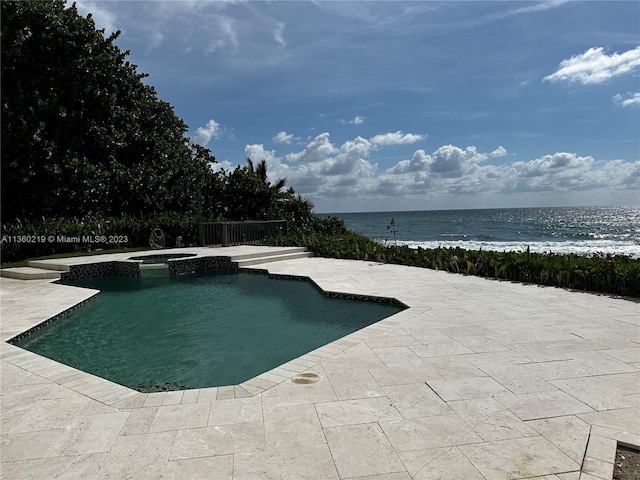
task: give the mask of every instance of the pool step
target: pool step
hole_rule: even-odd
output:
[[[156,264],[139,264],[139,273],[140,277],[157,277],[159,276],[164,277],[169,276],[169,267],[168,263],[160,263]]]
[[[15,267],[11,268],[7,268],[0,270],[0,276],[10,278],[24,280],[49,279],[60,279],[60,271],[31,267]]]
[[[255,258],[264,258],[272,256],[277,256],[287,254],[298,253],[303,252],[307,252],[307,249],[304,247],[279,247],[276,249],[267,249],[251,253],[232,255],[232,261],[245,260]]]
[[[307,249],[301,249],[297,251],[284,253],[275,253],[259,256],[253,256],[250,258],[242,259],[238,259],[238,257],[232,257],[232,262],[236,264],[240,268],[253,265],[268,263],[279,261],[289,260],[303,258],[308,258],[313,256],[313,253],[305,250]]]
[[[32,260],[27,263],[28,267],[30,267],[47,270],[51,270],[65,272],[69,270],[68,266],[63,263],[55,263],[55,260],[48,259],[50,260]]]

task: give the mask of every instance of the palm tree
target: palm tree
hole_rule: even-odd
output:
[[[250,158],[246,158],[248,170],[258,176],[262,183],[276,194],[281,193],[282,188],[286,185],[287,181],[286,177],[277,180],[275,184],[271,185],[267,178],[267,167],[266,160],[262,159],[255,167],[253,162]]]

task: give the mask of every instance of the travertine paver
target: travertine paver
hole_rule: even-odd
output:
[[[325,444],[326,440],[315,406],[310,404],[264,408],[264,423],[266,443],[266,450]]]
[[[238,480],[250,479],[431,480],[443,479],[498,480],[533,478],[548,480],[578,480],[610,478],[617,440],[640,445],[640,309],[637,301],[448,274],[415,268],[364,262],[309,258],[255,266],[275,274],[309,276],[324,290],[397,298],[411,308],[236,386],[225,386],[177,392],[142,394],[4,343],[0,343],[0,476],[4,479],[70,478],[74,479],[139,478]],[[1,336],[4,341],[94,295],[94,291],[52,284],[47,280],[0,279]],[[222,249],[185,249],[199,254],[231,256],[270,250],[265,247],[233,247]],[[316,384],[296,385],[289,378],[300,372],[314,372],[321,378]],[[116,256],[69,259],[68,264],[92,263]]]
[[[287,449],[244,453],[236,454],[234,460],[234,466],[233,479],[238,480],[269,479],[278,479],[325,480],[335,480],[339,479],[329,448],[325,444],[289,448]]]
[[[548,418],[527,422],[528,425],[539,434],[543,436],[576,462],[581,463],[585,455],[587,444],[591,430],[590,425],[574,416],[564,416],[560,417]]]
[[[370,475],[405,471],[404,467],[392,445],[378,423],[348,425],[328,428],[324,431],[339,474],[343,478],[359,477]]]
[[[459,447],[462,452],[474,465],[487,480],[510,478],[522,478],[567,472],[580,469],[580,464],[574,461],[542,436],[522,438],[483,443],[476,445],[463,445]]]
[[[404,452],[399,453],[400,457],[412,478],[416,480],[447,480],[455,478],[469,480],[484,480],[484,478],[474,466],[462,453],[457,447],[444,447],[442,448],[437,448]]]

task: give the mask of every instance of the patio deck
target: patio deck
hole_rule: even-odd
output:
[[[28,352],[2,341],[0,348],[1,417],[0,476],[7,479],[65,478],[74,479],[333,479],[408,480],[443,479],[488,480],[533,478],[549,480],[612,479],[616,441],[640,446],[640,304],[631,300],[457,275],[417,268],[357,261],[306,258],[252,266],[275,274],[309,276],[326,291],[398,298],[410,308],[237,386],[143,394]],[[5,340],[82,301],[95,292],[38,280],[0,279],[1,333]],[[289,378],[300,372],[318,373],[321,381],[307,385],[293,384]],[[256,247],[232,247],[242,253]]]

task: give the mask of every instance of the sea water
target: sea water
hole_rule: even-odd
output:
[[[458,247],[470,250],[523,251],[529,248],[531,252],[588,255],[600,254],[625,255],[640,259],[640,206],[608,206],[604,207],[560,207],[423,211],[349,213],[325,214],[343,219],[349,229],[382,243],[404,245],[416,248]]]

